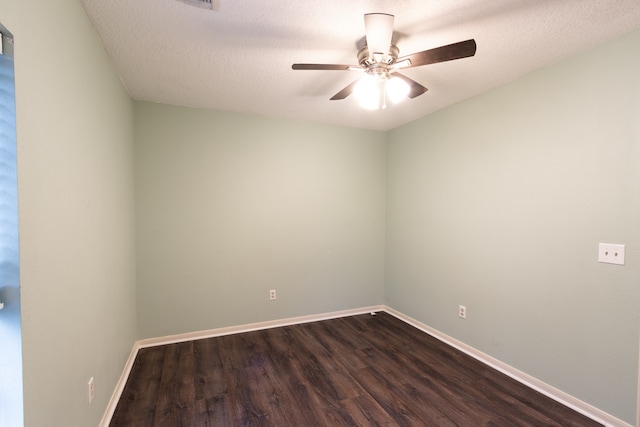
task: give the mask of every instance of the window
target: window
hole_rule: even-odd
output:
[[[0,426],[23,426],[22,354],[21,348],[20,295],[18,230],[16,137],[15,116],[15,99],[13,53],[13,37],[0,23],[0,38],[1,42],[0,57],[0,305],[0,379]]]

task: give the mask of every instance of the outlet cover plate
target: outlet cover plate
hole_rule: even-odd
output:
[[[624,265],[625,261],[625,245],[621,244],[616,244],[600,243],[599,246],[598,257],[598,261],[602,263],[607,263],[620,265]]]
[[[458,314],[460,318],[465,319],[466,319],[467,310],[466,306],[460,305],[459,304]]]

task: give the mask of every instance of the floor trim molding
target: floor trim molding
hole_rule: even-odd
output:
[[[117,404],[121,396],[132,368],[140,347],[139,347],[135,341],[122,373],[109,401],[102,419],[99,425],[101,427],[108,427],[115,411]]]
[[[214,329],[180,334],[156,338],[144,339],[137,342],[140,348],[177,343],[193,340],[227,335],[265,329],[312,322],[355,315],[385,310],[385,306],[380,305],[354,309],[295,317],[255,323]]]
[[[312,322],[375,312],[384,311],[493,368],[523,384],[602,424],[606,427],[632,427],[631,425],[599,409],[537,379],[470,346],[392,308],[384,305],[379,305],[355,309],[289,318],[214,329],[140,340],[135,342],[121,376],[111,397],[100,425],[102,427],[108,427],[124,388],[139,350],[143,348],[227,335],[265,329]]]
[[[154,338],[144,339],[134,342],[132,350],[127,360],[122,374],[110,399],[100,424],[100,427],[108,427],[115,411],[118,402],[121,396],[139,350],[143,348],[214,337],[259,330],[331,319],[381,311],[385,310],[386,307],[382,305],[368,307],[302,316],[235,326],[226,327],[186,333]]]
[[[601,410],[531,376],[466,344],[441,332],[398,311],[389,307],[385,306],[384,311],[411,325],[470,356],[527,386],[564,405],[592,419],[605,425],[605,427],[632,427],[631,425]]]

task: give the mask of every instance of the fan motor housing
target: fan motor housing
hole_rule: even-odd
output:
[[[369,52],[368,47],[366,46],[359,50],[357,56],[359,65],[368,72],[388,72],[390,66],[396,62],[399,54],[399,50],[397,46],[391,45],[385,61],[378,62]]]

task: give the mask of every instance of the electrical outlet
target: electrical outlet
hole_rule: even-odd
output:
[[[277,290],[273,289],[269,291],[269,299],[272,300],[276,300],[276,291]]]
[[[88,382],[88,399],[89,403],[91,403],[94,397],[95,393],[94,383],[94,379],[92,376]]]
[[[598,257],[598,261],[602,263],[607,263],[620,265],[624,265],[625,245],[621,244],[616,244],[600,243],[599,246]]]
[[[466,319],[467,310],[465,306],[461,305],[459,305],[458,314],[459,317],[463,319]]]

